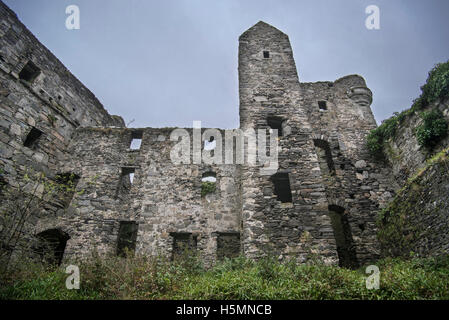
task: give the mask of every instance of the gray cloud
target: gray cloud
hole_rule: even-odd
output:
[[[378,122],[388,117],[394,112],[410,107],[411,101],[420,94],[419,88],[426,80],[428,71],[437,63],[449,60],[449,23],[446,15],[449,10],[449,0],[416,1],[412,0],[344,0],[276,1],[262,0],[236,1],[185,0],[173,1],[103,0],[34,0],[5,0],[6,4],[16,12],[21,20],[102,102],[110,113],[122,115],[134,127],[192,126],[192,120],[201,120],[204,127],[238,128],[238,88],[237,59],[239,35],[260,20],[270,23],[289,35],[301,82],[334,80],[345,75],[356,73],[363,76],[374,93],[373,111]],[[81,30],[71,31],[65,29],[65,7],[76,3],[81,9]],[[368,30],[364,27],[365,7],[371,4],[379,5],[381,15],[381,30]]]

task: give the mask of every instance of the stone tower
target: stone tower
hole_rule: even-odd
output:
[[[364,143],[367,133],[376,126],[370,107],[372,95],[361,76],[348,76],[334,82],[300,83],[288,36],[277,29],[263,22],[259,22],[240,36],[239,43],[239,70],[240,122],[241,128],[266,128],[279,129],[279,171],[271,176],[260,176],[259,168],[243,166],[242,171],[243,206],[242,211],[242,243],[245,254],[255,257],[270,253],[282,258],[293,256],[304,262],[315,254],[330,263],[339,261],[340,265],[356,266],[373,258],[378,252],[375,236],[375,213],[379,207],[378,199],[383,196],[385,186],[380,188],[376,178],[382,177],[375,165],[369,163]]]

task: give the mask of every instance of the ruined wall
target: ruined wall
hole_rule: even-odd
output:
[[[419,145],[415,132],[416,129],[423,121],[419,113],[439,109],[445,119],[449,121],[449,99],[440,99],[420,110],[413,113],[409,111],[406,117],[398,123],[395,134],[385,142],[383,148],[387,164],[391,167],[393,175],[400,187],[394,199],[379,215],[379,236],[382,246],[382,255],[387,256],[400,256],[409,257],[411,253],[421,256],[434,256],[449,253],[448,239],[449,221],[449,165],[448,156],[449,136],[444,137],[432,148]]]
[[[398,129],[393,138],[388,140],[385,145],[384,150],[388,163],[391,167],[396,180],[400,186],[406,183],[406,180],[425,164],[425,161],[434,154],[449,146],[449,135],[443,139],[431,150],[419,144],[415,134],[415,129],[423,122],[418,112],[410,115],[405,118],[404,123],[399,124]],[[429,111],[433,109],[439,109],[449,123],[449,98],[445,99],[436,101],[430,105],[426,106],[422,111]]]
[[[126,129],[120,117],[110,116],[90,91],[83,86],[17,19],[14,13],[1,3],[0,48],[0,127],[0,163],[10,184],[27,165],[51,177],[58,173],[71,172],[80,177],[71,204],[57,205],[31,220],[29,228],[34,235],[55,228],[68,237],[64,259],[82,255],[95,249],[102,253],[122,254],[125,246],[144,254],[159,254],[176,257],[184,246],[197,251],[207,265],[226,256],[237,256],[240,252],[252,258],[274,253],[279,259],[292,258],[302,262],[319,257],[323,262],[353,267],[373,260],[379,255],[374,214],[391,198],[390,169],[369,158],[365,146],[367,132],[376,126],[370,107],[372,95],[361,76],[347,76],[334,82],[300,83],[288,36],[268,24],[260,22],[241,35],[239,42],[240,129],[279,129],[278,169],[272,170],[261,164],[254,166],[247,164],[174,164],[169,157],[175,143],[168,138],[175,128]],[[216,179],[214,192],[202,195],[202,176],[211,172]],[[131,139],[142,138],[142,144],[139,150],[130,149]],[[215,137],[218,145],[224,149],[225,141]],[[30,143],[30,133],[41,135]],[[191,142],[193,129],[187,129]],[[209,138],[203,135],[201,142]]]
[[[371,157],[366,147],[366,138],[370,131],[377,126],[370,108],[372,101],[372,94],[362,77],[357,75],[351,75],[339,79],[334,82],[300,83],[301,96],[300,103],[307,112],[312,129],[312,138],[315,142],[315,151],[327,147],[334,171],[324,170],[321,165],[321,175],[325,188],[326,198],[330,205],[337,205],[344,209],[344,214],[347,218],[357,257],[360,262],[367,262],[378,256],[380,252],[376,235],[376,219],[379,208],[384,208],[394,193],[392,186],[395,182],[391,179],[390,169]],[[318,159],[323,159],[323,155],[318,154]]]
[[[379,222],[380,226],[379,238],[382,245],[382,252],[384,256],[399,256],[410,257],[411,253],[422,257],[435,256],[449,253],[449,203],[448,199],[449,191],[449,149],[446,148],[438,154],[413,176],[409,180],[400,191],[388,207],[381,213]]]
[[[18,207],[25,198],[28,202],[32,197],[28,195],[37,189],[38,196],[44,189],[44,184],[40,184],[37,188],[28,188],[25,194],[11,196],[9,191],[21,184],[23,186],[25,173],[40,172],[50,179],[54,179],[56,175],[71,172],[67,165],[72,157],[67,149],[75,130],[81,126],[125,126],[122,117],[109,115],[102,105],[88,89],[46,48],[42,45],[18,19],[16,15],[4,3],[0,1],[0,177],[2,181],[1,196],[7,195]],[[68,210],[65,195],[56,193],[54,198],[40,208],[42,212],[34,212],[26,222],[24,229],[27,236],[35,235],[40,216],[45,216],[44,220],[55,217],[69,219],[74,213]],[[25,207],[21,207],[12,213],[18,216]],[[11,206],[2,209],[2,213],[13,210]],[[9,204],[2,199],[1,205]],[[7,251],[13,250],[8,246]]]
[[[171,257],[176,235],[190,234],[196,240],[196,249],[207,265],[217,258],[217,239],[224,235],[240,234],[240,217],[241,203],[240,168],[234,165],[174,164],[170,158],[170,152],[176,143],[170,140],[170,133],[176,128],[157,129],[79,128],[74,137],[71,148],[74,158],[70,168],[82,178],[76,188],[84,193],[75,195],[70,212],[55,220],[51,218],[47,220],[41,218],[36,231],[57,227],[67,231],[71,238],[67,243],[66,256],[86,253],[94,248],[101,252],[116,253],[120,221],[135,221],[138,225],[136,249],[138,253]],[[216,176],[216,191],[201,197],[202,175],[207,172],[214,172]],[[120,189],[120,184],[123,168],[134,170],[134,181],[125,190]],[[141,148],[137,150],[130,149],[131,139],[137,132],[142,138]]]
[[[44,171],[49,177],[60,171],[68,157],[66,150],[75,129],[80,126],[125,126],[121,117],[110,116],[93,94],[72,75],[52,53],[39,42],[6,5],[0,2],[0,105],[0,163],[6,172],[9,180],[14,180],[19,170],[26,166],[33,168],[37,171]],[[28,146],[24,146],[28,135],[33,128],[41,132],[41,136]]]

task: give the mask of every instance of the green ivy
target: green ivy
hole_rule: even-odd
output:
[[[448,125],[442,113],[437,109],[435,109],[430,111],[421,113],[421,116],[424,122],[416,128],[415,134],[420,145],[426,147],[431,148],[436,145],[439,141],[447,135]]]
[[[215,192],[216,188],[216,184],[215,182],[205,181],[206,182],[202,182],[201,189],[201,196],[203,197],[208,194],[211,193]]]

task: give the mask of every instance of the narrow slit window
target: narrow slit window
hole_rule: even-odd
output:
[[[347,216],[345,213],[345,209],[339,206],[335,205],[329,205],[328,209],[332,227],[337,247],[337,252],[339,260],[339,264],[341,267],[352,268],[358,268],[358,262],[352,236],[350,227]]]
[[[327,110],[327,102],[325,101],[318,101],[318,105],[320,110]]]
[[[39,76],[40,72],[40,70],[33,62],[29,61],[27,63],[22,69],[19,74],[19,78],[26,81],[31,83],[32,82]]]
[[[32,128],[28,134],[24,142],[24,146],[30,148],[34,147],[35,146],[42,135],[42,131],[34,127],[32,127]]]
[[[263,51],[263,56],[266,60],[267,59],[271,56],[270,55],[269,51]]]
[[[138,229],[138,224],[133,221],[121,221],[120,224],[117,242],[117,256],[123,257],[127,254],[134,254],[136,246],[136,242]]]
[[[5,179],[3,175],[0,174],[0,196],[1,196],[3,191],[6,187],[8,184],[7,180]]]
[[[320,167],[322,174],[326,176],[331,175],[335,175],[335,168],[334,163],[332,157],[332,153],[328,142],[324,140],[321,140],[318,139],[314,140],[315,149],[317,154]]]
[[[283,203],[291,203],[292,201],[292,195],[290,186],[289,175],[288,173],[276,173],[275,175],[271,176],[271,179],[274,185],[274,192],[276,196],[277,194],[277,200],[282,202]]]

